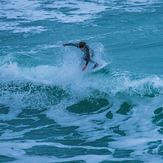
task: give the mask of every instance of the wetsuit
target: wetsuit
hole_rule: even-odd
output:
[[[85,66],[86,65],[87,66],[89,62],[94,63],[94,67],[96,67],[98,64],[94,61],[89,58],[94,56],[94,51],[87,45],[86,45],[81,49],[84,53],[84,57],[83,58],[86,62]],[[67,43],[69,44],[65,44],[65,46],[74,46],[79,48],[79,43]]]

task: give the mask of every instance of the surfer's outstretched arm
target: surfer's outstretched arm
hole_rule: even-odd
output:
[[[66,45],[64,42],[62,46],[65,46],[63,47],[68,46],[74,46],[79,48],[79,43],[67,43]]]

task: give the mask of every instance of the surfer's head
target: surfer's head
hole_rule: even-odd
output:
[[[84,42],[80,42],[79,44],[79,48],[82,49],[85,47],[86,43]]]

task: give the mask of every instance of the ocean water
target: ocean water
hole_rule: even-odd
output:
[[[0,0],[0,162],[26,163],[163,163],[163,0],[157,0],[39,0]],[[91,62],[85,72],[81,72],[85,64],[81,59],[83,52],[75,47],[63,47],[62,43],[77,43],[84,40],[95,52],[94,60],[101,64],[111,62],[108,66],[96,72],[90,72]]]

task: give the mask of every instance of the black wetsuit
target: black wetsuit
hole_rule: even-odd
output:
[[[94,66],[95,68],[98,64],[94,61],[90,59],[90,58],[94,56],[94,51],[87,45],[85,45],[84,48],[80,49],[84,52],[84,57],[83,58],[86,62],[85,66],[86,65],[87,66],[89,62],[96,64]],[[74,46],[79,48],[79,43],[67,43],[69,44],[65,44],[65,46]]]

